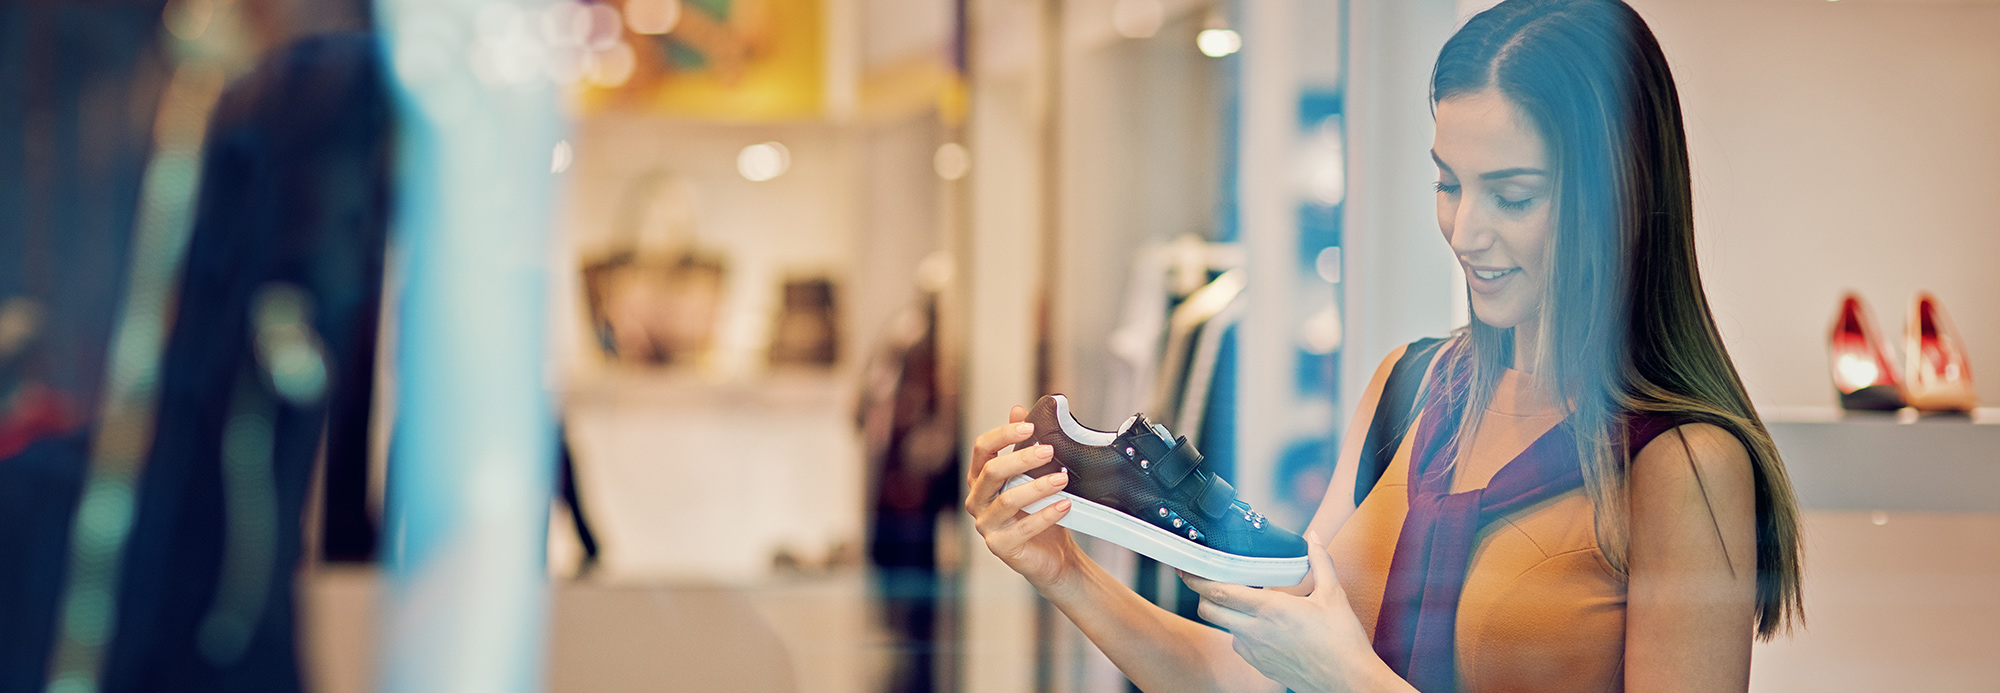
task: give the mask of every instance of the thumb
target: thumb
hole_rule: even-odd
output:
[[[1314,583],[1312,596],[1336,594],[1340,587],[1325,546],[1315,531],[1309,530],[1304,538],[1308,546],[1308,560]]]

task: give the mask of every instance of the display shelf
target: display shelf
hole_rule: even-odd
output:
[[[865,469],[852,415],[855,387],[851,378],[835,370],[777,369],[753,379],[734,382],[711,381],[692,369],[613,366],[590,376],[573,379],[565,391],[567,428],[576,453],[577,481],[605,549],[603,568],[611,580],[633,582],[684,581],[732,584],[749,583],[772,577],[780,552],[806,565],[825,565],[858,548],[865,535],[864,502]]]
[[[1911,409],[1892,413],[1845,412],[1831,407],[1769,408],[1762,411],[1767,428],[1779,448],[1801,504],[1808,509],[1839,510],[1941,512],[2000,512],[2000,408],[1982,408],[1968,415],[1920,415]]]

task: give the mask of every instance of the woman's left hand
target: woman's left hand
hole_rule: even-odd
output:
[[[1335,575],[1325,548],[1314,533],[1307,533],[1311,594],[1299,597],[1285,592],[1221,583],[1182,573],[1182,580],[1201,597],[1197,615],[1233,634],[1233,650],[1266,676],[1294,691],[1348,692],[1365,689],[1363,683],[1389,671],[1376,654]]]

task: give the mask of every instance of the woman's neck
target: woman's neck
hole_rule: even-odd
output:
[[[1537,341],[1539,333],[1539,324],[1537,319],[1516,325],[1512,330],[1513,340],[1513,363],[1511,367],[1516,370],[1533,373],[1537,359]]]

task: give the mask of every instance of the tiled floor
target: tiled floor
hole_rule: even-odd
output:
[[[2000,569],[2000,516],[1810,512],[1806,516],[1808,626],[1793,637],[1757,646],[1751,688],[1760,693],[1803,691],[2000,691]],[[865,572],[850,569],[820,576],[783,576],[729,587],[556,580],[548,691],[719,691],[854,693],[878,690],[893,646],[875,624]],[[359,693],[370,689],[377,579],[373,571],[320,568],[304,580],[309,669],[320,693]]]
[[[628,585],[566,580],[554,582],[547,690],[562,693],[617,693],[625,691],[720,691],[824,693],[859,693],[876,690],[891,648],[889,638],[873,629],[864,574],[852,571],[821,577],[780,578],[755,587]],[[322,569],[307,577],[304,602],[309,676],[318,693],[361,693],[372,689],[379,574],[366,569]]]

